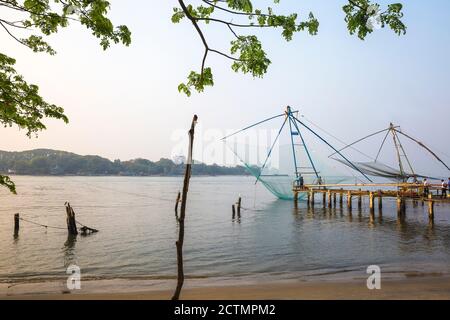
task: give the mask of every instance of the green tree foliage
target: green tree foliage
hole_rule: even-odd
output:
[[[265,10],[253,7],[254,0],[201,0],[202,5],[194,6],[186,0],[178,0],[179,5],[173,9],[172,22],[177,23],[187,19],[192,23],[204,46],[204,52],[199,72],[191,71],[188,76],[188,81],[179,85],[178,90],[190,97],[192,89],[200,92],[204,91],[205,86],[214,86],[212,70],[207,64],[207,58],[209,53],[219,54],[232,62],[231,68],[236,72],[248,73],[255,77],[263,77],[271,62],[256,35],[243,35],[238,31],[258,29],[271,29],[276,28],[281,29],[281,35],[287,41],[291,41],[295,33],[304,31],[311,35],[317,35],[319,22],[311,11],[302,21],[297,13],[284,15],[276,14],[270,6]],[[345,21],[350,34],[357,34],[359,38],[363,40],[370,33],[374,31],[374,22],[378,23],[380,28],[388,26],[398,35],[406,33],[406,28],[401,19],[403,15],[402,10],[402,5],[398,3],[388,5],[385,11],[381,13],[379,5],[369,0],[348,0],[348,4],[344,5]],[[222,25],[230,31],[231,40],[230,53],[214,49],[209,44],[203,30],[210,23]],[[279,4],[279,0],[273,0],[275,5]]]
[[[43,52],[54,55],[55,51],[43,38],[57,32],[62,28],[69,26],[69,22],[78,23],[85,26],[99,40],[101,47],[105,50],[113,43],[122,43],[128,46],[131,41],[131,34],[126,26],[114,26],[107,16],[110,5],[108,1],[101,0],[0,0],[0,28],[16,42],[29,48],[35,52]],[[40,96],[38,86],[27,83],[24,79],[14,68],[15,60],[0,52],[0,124],[6,127],[15,125],[24,130],[29,137],[46,128],[43,122],[44,118],[51,118],[60,119],[67,123],[69,119],[65,116],[63,108],[47,102]],[[16,193],[15,185],[7,176],[0,175],[0,186],[6,186],[11,192]],[[17,35],[23,30],[33,33],[25,38],[21,38]]]

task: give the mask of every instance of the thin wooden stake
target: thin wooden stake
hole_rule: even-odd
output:
[[[19,232],[20,224],[20,217],[19,213],[16,213],[14,216],[14,236],[18,236]]]
[[[198,119],[197,115],[194,115],[189,132],[189,144],[188,157],[186,165],[183,188],[182,192],[181,205],[181,211],[179,220],[179,238],[176,243],[177,253],[177,260],[178,270],[177,285],[172,300],[179,300],[180,295],[182,287],[184,283],[183,255],[184,231],[184,224],[186,208],[186,204],[187,196],[191,174],[193,158],[192,151],[193,153],[193,147],[195,128]]]
[[[241,216],[241,197],[239,197],[237,203],[237,213],[239,219]]]
[[[233,203],[232,208],[232,218],[234,221],[236,214],[235,206]]]
[[[429,219],[430,221],[434,221],[434,202],[433,200],[429,200],[428,203],[428,209]]]

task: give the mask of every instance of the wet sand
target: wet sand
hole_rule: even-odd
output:
[[[269,300],[288,299],[299,300],[320,299],[330,300],[353,299],[438,299],[450,300],[450,277],[438,275],[421,275],[415,274],[396,279],[386,279],[382,281],[380,290],[369,290],[366,285],[366,279],[359,279],[334,281],[282,281],[240,285],[235,283],[228,285],[214,284],[207,280],[188,280],[182,292],[181,299],[190,300],[250,300],[254,299]],[[57,282],[9,284],[0,284],[0,299],[88,300],[98,299],[103,300],[167,300],[171,298],[175,285],[175,281],[133,280],[106,280],[84,281],[81,290],[68,291],[62,281]]]

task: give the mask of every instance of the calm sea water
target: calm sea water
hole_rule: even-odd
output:
[[[375,264],[391,272],[450,273],[450,205],[437,206],[434,225],[429,224],[425,206],[408,204],[406,219],[398,220],[394,202],[385,200],[382,218],[376,212],[376,221],[370,222],[367,202],[360,212],[354,204],[352,215],[345,209],[323,208],[319,202],[312,211],[302,202],[297,210],[291,201],[278,200],[250,177],[192,177],[189,194],[186,220],[185,265],[187,275],[193,277],[268,278],[309,278],[318,275],[333,275],[347,273],[365,274],[367,266]],[[0,282],[64,278],[67,265],[76,264],[81,268],[84,277],[99,278],[140,277],[160,279],[176,277],[176,260],[175,241],[178,235],[174,209],[176,195],[182,184],[182,178],[86,177],[15,177],[19,194],[14,196],[0,190]],[[65,228],[65,213],[64,204],[67,200],[71,203],[80,222],[100,230],[98,234],[70,239],[64,229],[45,228],[22,221],[19,237],[13,238],[13,214],[19,212],[23,218],[47,225]],[[231,207],[240,193],[244,209],[240,221],[231,221]]]

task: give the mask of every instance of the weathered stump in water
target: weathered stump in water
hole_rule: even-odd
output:
[[[67,226],[69,235],[77,235],[78,233],[77,227],[76,224],[75,213],[73,209],[70,205],[70,203],[66,202],[65,204],[66,208],[66,212],[67,216],[66,221],[67,219]]]

